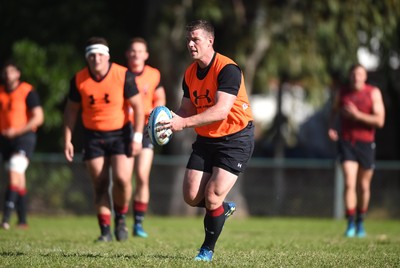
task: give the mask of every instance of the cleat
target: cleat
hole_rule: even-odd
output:
[[[236,210],[236,204],[233,202],[224,202],[224,207],[227,206],[228,208],[228,209],[225,213],[225,218],[227,218],[231,216]]]
[[[18,223],[16,226],[16,228],[21,230],[25,230],[29,229],[29,225],[26,223]]]
[[[146,238],[148,237],[148,235],[143,229],[142,225],[140,224],[134,224],[133,229],[133,235],[137,237]]]
[[[204,248],[202,247],[199,251],[198,255],[196,256],[194,260],[197,261],[211,262],[213,257],[213,251],[208,249],[209,248]]]
[[[1,228],[5,230],[9,230],[10,228],[10,227],[9,223],[5,222],[4,221],[1,225]]]
[[[349,223],[345,233],[346,238],[347,237],[354,237],[356,233],[356,229],[354,223]]]
[[[358,224],[357,225],[356,235],[358,238],[362,238],[366,237],[366,233],[365,231],[362,223]]]
[[[126,220],[122,219],[116,224],[116,227],[114,233],[117,240],[118,241],[123,241],[128,239],[128,227],[127,229],[125,221]]]
[[[112,236],[109,232],[108,234],[102,235],[94,242],[110,242],[114,239],[112,239]]]

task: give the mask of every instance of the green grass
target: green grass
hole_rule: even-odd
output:
[[[400,221],[368,219],[366,223],[367,237],[362,239],[355,238],[347,239],[342,236],[346,222],[329,219],[269,218],[238,218],[234,215],[227,222],[218,242],[212,263],[200,263],[192,261],[203,240],[202,217],[191,218],[163,217],[148,216],[144,224],[151,237],[143,239],[130,237],[127,242],[93,243],[99,232],[95,217],[30,217],[30,228],[26,230],[12,229],[8,231],[0,230],[0,267],[380,267],[400,267]]]

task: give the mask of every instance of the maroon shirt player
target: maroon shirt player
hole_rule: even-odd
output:
[[[338,141],[338,152],[345,180],[345,189],[344,194],[346,213],[348,223],[345,236],[350,237],[363,237],[367,234],[364,229],[363,223],[365,215],[368,209],[370,198],[370,186],[374,171],[375,151],[375,129],[383,127],[385,116],[385,111],[381,93],[379,88],[366,84],[367,76],[367,71],[362,65],[358,64],[352,66],[349,73],[350,83],[339,90],[338,94],[336,94],[332,109],[328,134],[331,140]],[[337,130],[332,127],[336,114],[339,114],[341,130],[339,134]]]

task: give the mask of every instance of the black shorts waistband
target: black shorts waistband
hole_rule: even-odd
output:
[[[226,141],[238,138],[240,137],[250,129],[254,128],[253,121],[249,121],[246,127],[240,130],[239,131],[225,136],[219,137],[214,138],[197,135],[197,140],[202,141],[212,141],[216,142],[221,141]]]

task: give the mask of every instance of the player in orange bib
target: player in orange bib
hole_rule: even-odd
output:
[[[146,64],[149,57],[147,42],[142,38],[134,38],[130,40],[126,55],[129,70],[136,75],[136,82],[144,104],[145,122],[147,123],[150,114],[154,107],[166,104],[165,90],[161,83],[161,76],[159,70]],[[135,165],[134,169],[135,175],[135,188],[133,198],[133,216],[134,220],[133,231],[133,235],[139,237],[145,238],[149,235],[143,230],[143,221],[147,210],[150,197],[149,182],[150,172],[154,155],[154,147],[148,135],[144,135],[142,145],[142,151],[135,158]]]
[[[193,150],[187,164],[183,185],[183,194],[185,202],[191,206],[205,207],[204,227],[205,239],[195,260],[200,261],[212,261],[215,245],[223,228],[225,221],[236,209],[235,203],[224,201],[227,195],[234,185],[240,173],[244,171],[254,149],[254,133],[253,118],[244,83],[242,72],[238,65],[230,59],[214,51],[214,28],[208,21],[198,20],[187,25],[186,34],[187,48],[194,62],[186,69],[183,81],[183,96],[180,107],[173,115],[173,119],[164,121],[162,129],[170,129],[174,132],[180,131],[186,128],[194,128],[198,137],[192,146]]]
[[[9,222],[12,211],[16,209],[18,216],[17,228],[27,228],[27,212],[26,195],[27,193],[25,172],[28,167],[30,158],[34,151],[36,143],[36,129],[43,124],[44,120],[43,110],[41,106],[39,96],[31,84],[21,81],[21,72],[15,63],[10,60],[4,64],[1,74],[4,85],[0,85],[0,152],[5,163],[8,176],[8,186],[6,191],[1,228],[8,230],[10,226]]]
[[[126,215],[128,211],[132,193],[133,156],[140,153],[142,146],[144,119],[142,100],[136,85],[134,74],[128,71],[126,67],[110,62],[108,43],[103,37],[93,37],[88,40],[85,52],[87,66],[77,73],[71,81],[70,91],[64,114],[64,130],[65,156],[68,161],[72,161],[74,156],[74,148],[72,142],[72,135],[79,112],[82,108],[82,120],[84,128],[84,158],[93,184],[98,221],[101,233],[97,241],[112,241],[111,222],[112,209],[114,213],[114,235],[118,241],[126,240],[128,236],[128,230],[126,226]],[[135,113],[135,119],[134,132],[132,132],[132,125],[128,116],[128,107],[132,108]],[[108,192],[110,181],[109,174],[112,170],[112,201]]]

